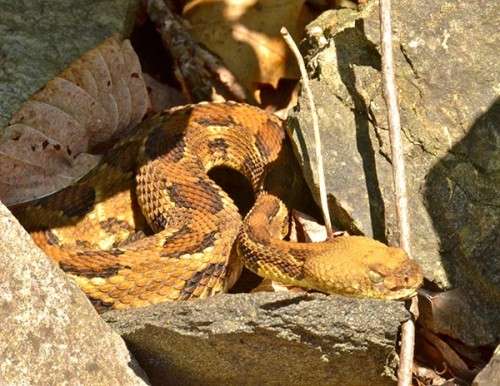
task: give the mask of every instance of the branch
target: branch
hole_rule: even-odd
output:
[[[381,44],[382,56],[382,75],[383,79],[384,95],[387,107],[391,148],[393,171],[393,177],[395,186],[396,206],[398,225],[400,232],[400,245],[410,256],[410,234],[408,214],[408,206],[406,186],[405,164],[401,136],[401,128],[397,93],[396,89],[392,48],[392,38],[390,8],[391,6],[390,0],[380,0],[380,23],[382,40]]]
[[[285,41],[295,56],[298,63],[301,74],[302,82],[304,90],[308,99],[309,105],[311,112],[315,143],[316,156],[318,172],[319,192],[322,212],[327,232],[328,239],[330,239],[333,234],[327,199],[322,153],[321,152],[321,143],[319,127],[319,121],[312,93],[309,84],[309,80],[302,55],[286,28],[282,27],[280,31]]]
[[[382,73],[384,93],[387,109],[390,137],[395,190],[396,212],[400,235],[399,242],[400,246],[411,256],[410,241],[410,231],[408,211],[408,203],[406,187],[405,165],[401,135],[401,129],[394,70],[392,42],[391,17],[391,0],[379,0],[380,29],[382,58]],[[412,372],[415,337],[415,326],[413,320],[407,320],[402,326],[400,361],[398,372],[398,386],[410,386],[412,382]],[[416,310],[416,297],[412,301],[412,307]]]
[[[219,99],[242,101],[246,100],[246,92],[228,68],[223,64],[222,60],[194,40],[186,27],[185,22],[171,11],[163,0],[148,0],[147,5],[148,14],[159,32],[164,46],[170,53],[174,60],[176,77],[182,87],[184,93],[194,102],[209,100],[221,100]]]

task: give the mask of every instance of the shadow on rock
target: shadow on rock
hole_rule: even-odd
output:
[[[440,238],[442,261],[452,287],[465,289],[469,295],[467,302],[474,305],[474,318],[484,325],[478,329],[489,331],[487,335],[482,337],[482,344],[497,340],[500,336],[500,316],[498,312],[500,303],[500,98],[485,113],[477,119],[465,137],[450,149],[448,153],[435,164],[426,177],[425,192],[426,207],[432,219],[434,227]],[[477,327],[471,325],[470,335]]]
[[[369,200],[370,215],[372,223],[373,237],[387,243],[385,224],[385,207],[379,183],[373,146],[370,138],[369,117],[368,107],[363,97],[356,88],[356,76],[352,66],[370,66],[380,71],[381,66],[379,54],[374,44],[365,37],[362,20],[356,20],[356,28],[348,28],[336,34],[334,38],[338,60],[338,71],[342,81],[351,97],[354,104],[354,111],[356,130],[356,145],[361,159],[366,180],[366,187]]]

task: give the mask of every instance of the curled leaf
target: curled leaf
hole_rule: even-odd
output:
[[[116,37],[112,37],[83,55],[36,93],[13,114],[8,126],[0,131],[0,198],[6,205],[13,205],[45,196],[65,187],[82,177],[100,161],[98,152],[120,137],[126,135],[140,123],[148,110],[150,104],[139,61],[129,41],[121,41]]]
[[[246,89],[258,100],[260,99],[258,89],[261,84],[268,84],[277,89],[280,78],[297,78],[298,71],[295,59],[289,50],[280,33],[280,28],[284,25],[298,42],[302,36],[305,24],[312,18],[304,1],[293,1],[271,0],[262,1],[252,0],[226,0],[222,1],[204,0],[192,0],[185,5],[183,15],[192,25],[192,33],[194,37],[205,45],[213,52],[218,55]]]

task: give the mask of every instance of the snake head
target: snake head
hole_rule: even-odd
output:
[[[422,272],[420,267],[415,261],[411,260],[401,248],[390,247],[386,247],[387,260],[377,263],[372,263],[367,266],[367,275],[370,281],[370,291],[375,298],[392,299],[406,299],[415,295],[418,288],[422,284],[423,278]]]
[[[304,271],[308,281],[312,287],[324,292],[341,294],[350,296],[392,300],[405,299],[415,295],[418,288],[422,283],[423,277],[420,266],[414,261],[400,248],[391,247],[370,238],[359,236],[342,236],[333,239],[330,243],[322,243],[326,248],[320,253],[309,255],[304,264]],[[328,250],[325,244],[331,244]]]

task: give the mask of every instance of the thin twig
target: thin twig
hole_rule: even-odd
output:
[[[295,56],[298,63],[301,74],[302,84],[308,100],[311,112],[314,135],[318,176],[320,200],[324,220],[328,238],[331,238],[333,234],[328,206],[325,180],[324,173],[323,160],[321,150],[321,143],[319,127],[319,121],[312,93],[309,84],[309,80],[302,55],[301,55],[299,50],[293,39],[285,27],[282,27],[280,31],[285,41]]]
[[[384,92],[387,108],[393,168],[393,175],[395,187],[396,205],[397,217],[400,235],[399,239],[400,247],[410,254],[410,234],[408,214],[408,206],[406,186],[405,165],[401,135],[400,117],[399,113],[397,91],[396,92],[392,45],[391,17],[390,14],[391,5],[390,0],[380,0],[380,23],[382,40],[381,44],[382,56],[382,72]]]
[[[392,43],[391,12],[391,0],[380,0],[379,6],[382,61],[382,73],[384,93],[387,109],[392,156],[393,176],[395,188],[396,212],[400,235],[399,243],[402,248],[411,256],[410,241],[410,230],[408,214],[408,203],[406,187],[405,165],[401,135],[401,129],[394,70]],[[412,382],[412,371],[414,351],[415,329],[413,320],[408,320],[402,324],[400,363],[398,371],[398,386],[410,386]],[[416,297],[412,301],[416,307]]]
[[[398,386],[412,386],[412,374],[414,353],[415,341],[415,326],[414,322],[411,318],[410,320],[404,322],[401,326],[401,341],[399,366],[398,371]],[[416,302],[416,298],[411,300]]]

